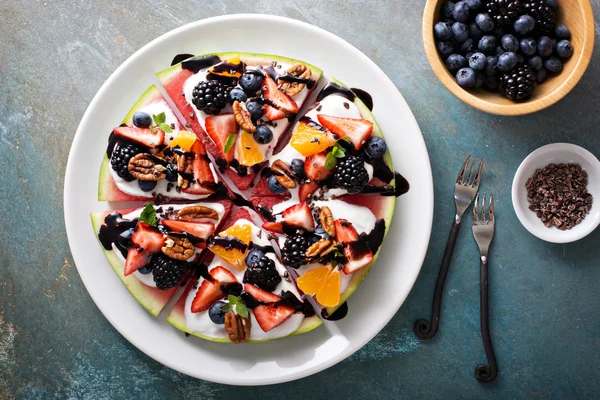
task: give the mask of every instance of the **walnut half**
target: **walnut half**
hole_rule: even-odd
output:
[[[307,258],[312,259],[317,259],[321,258],[325,256],[334,250],[336,244],[333,240],[327,239],[322,239],[317,242],[313,244],[307,249],[305,254]]]
[[[158,181],[166,178],[166,168],[154,161],[154,156],[144,153],[140,153],[131,158],[128,164],[128,169],[131,175],[138,180],[149,181]]]
[[[306,79],[310,79],[312,74],[311,69],[303,63],[298,63],[287,69],[288,74],[298,77]],[[294,96],[302,91],[307,84],[296,82],[282,82],[280,85],[280,89],[290,96]]]
[[[194,247],[188,238],[184,237],[176,236],[167,234],[165,237],[165,245],[161,249],[162,253],[166,255],[171,258],[182,261],[186,260],[190,258],[194,255]]]
[[[249,339],[250,335],[251,322],[249,318],[245,318],[237,314],[233,311],[230,311],[225,314],[225,319],[224,323],[225,329],[228,334],[229,338],[232,342],[237,344],[242,343]]]
[[[293,172],[287,163],[281,160],[277,160],[272,164],[271,169],[275,177],[280,184],[286,188],[291,189],[297,186],[296,182],[293,178],[294,175]]]
[[[181,209],[177,212],[177,219],[185,221],[193,221],[197,219],[201,219],[205,218],[209,219],[218,220],[219,216],[217,212],[213,209],[205,206],[188,206]]]

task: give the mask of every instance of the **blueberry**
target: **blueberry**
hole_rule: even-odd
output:
[[[567,59],[571,57],[573,53],[573,47],[571,43],[567,40],[562,40],[557,43],[556,48],[556,52],[558,56],[562,58]]]
[[[466,3],[470,10],[476,10],[481,7],[481,0],[464,0],[465,4]]]
[[[465,68],[468,64],[468,61],[467,60],[475,53],[471,51],[471,52],[466,53],[465,56],[464,56],[467,62],[467,65],[465,65]]]
[[[175,165],[169,164],[166,171],[165,172],[166,176],[166,180],[170,182],[176,182],[178,179],[178,175],[177,166]]]
[[[489,14],[485,13],[480,13],[482,14],[478,14],[475,18],[475,22],[477,26],[481,31],[486,32],[491,32],[495,27],[494,23],[492,19]]]
[[[150,181],[138,180],[138,185],[140,189],[144,192],[148,192],[152,191],[156,187],[157,183],[156,181]]]
[[[467,61],[465,57],[461,55],[457,54],[452,54],[446,59],[445,63],[447,68],[451,73],[455,73],[459,69],[467,66]]]
[[[275,194],[280,194],[285,192],[286,188],[278,182],[278,181],[274,175],[271,175],[267,180],[268,187],[271,192]]]
[[[264,256],[264,252],[258,249],[251,249],[248,253],[245,260],[246,264],[246,265],[250,265],[253,262],[257,262]]]
[[[462,22],[466,22],[469,18],[469,8],[466,2],[462,1],[460,1],[456,3],[452,13],[452,17],[455,21]]]
[[[485,81],[484,84],[485,88],[490,91],[495,91],[497,90],[499,86],[499,82],[497,77],[495,76],[487,76]]]
[[[531,38],[520,39],[519,47],[522,53],[527,56],[532,56],[536,53],[537,49],[537,44],[535,40]]]
[[[555,37],[558,39],[565,39],[569,40],[571,38],[571,34],[568,28],[564,25],[560,25],[555,28]]]
[[[462,68],[457,72],[456,77],[457,83],[464,88],[473,88],[476,83],[476,75],[474,71],[470,68]]]
[[[517,54],[513,52],[506,52],[499,57],[498,62],[498,69],[503,72],[507,72],[514,68],[517,63]]]
[[[558,8],[558,0],[545,0],[545,2],[550,8],[554,9]]]
[[[472,52],[472,51],[474,48],[474,41],[472,38],[468,38],[461,44],[460,51],[463,53],[467,53]]]
[[[476,71],[480,71],[484,69],[486,65],[487,61],[487,60],[486,56],[482,53],[477,52],[479,53],[474,53],[469,59],[469,67],[474,70]]]
[[[531,58],[530,58],[527,63],[532,70],[535,71],[539,71],[543,66],[543,61],[541,57],[539,56],[535,56]]]
[[[364,149],[365,153],[371,158],[377,158],[381,157],[386,153],[387,149],[387,145],[384,139],[380,137],[376,136],[371,136],[373,137],[369,138],[365,144]]]
[[[494,56],[488,56],[487,59],[485,71],[486,76],[494,76],[496,73],[496,69],[498,62],[498,57]]]
[[[455,22],[452,26],[452,32],[454,40],[458,42],[464,42],[468,37],[468,29],[466,25],[460,22]]]
[[[261,102],[257,99],[251,99],[246,102],[246,108],[248,112],[249,112],[252,118],[256,120],[262,117],[263,115],[263,111]]]
[[[498,57],[506,52],[501,46],[497,46],[495,53],[496,57],[497,55]]]
[[[537,49],[538,53],[542,58],[546,58],[552,55],[554,47],[554,45],[552,39],[547,36],[541,36],[538,40],[538,44]]]
[[[133,118],[133,123],[136,127],[143,128],[148,128],[152,123],[152,117],[148,114],[144,112],[139,112],[139,111],[134,113]]]
[[[478,48],[481,52],[485,53],[490,54],[496,49],[497,45],[497,40],[495,36],[489,35],[484,35],[480,40],[478,44]]]
[[[519,49],[519,42],[515,36],[511,34],[507,34],[502,37],[501,41],[501,45],[503,49],[510,52],[514,52],[516,53]]]
[[[516,33],[523,36],[529,34],[534,30],[535,26],[535,19],[528,15],[522,15],[515,21],[513,26]]]
[[[483,34],[482,32],[479,28],[476,23],[472,22],[468,24],[469,36],[469,37],[475,40],[479,40],[482,36]]]
[[[225,312],[221,310],[221,306],[222,308],[226,303],[223,301],[217,301],[216,303],[212,304],[208,311],[209,317],[213,323],[221,325],[224,324],[225,318]]]
[[[445,18],[453,18],[453,11],[455,7],[455,3],[451,1],[447,1],[443,6],[442,11],[442,13]]]
[[[483,87],[486,79],[484,74],[480,72],[477,72],[476,75],[476,79],[475,88],[477,89]]]
[[[239,80],[239,84],[242,88],[247,94],[252,96],[256,94],[261,88],[264,77],[259,71],[250,70],[243,74]]]
[[[256,128],[256,130],[253,135],[256,142],[263,145],[266,144],[270,143],[273,139],[273,134],[271,130],[268,126],[265,125],[261,125]]]
[[[151,268],[153,267],[149,264],[142,267],[137,270],[138,272],[144,275],[150,274],[151,273],[153,268]]]
[[[557,57],[551,57],[544,62],[544,66],[549,72],[554,73],[560,73],[563,67],[562,61]]]
[[[543,83],[547,80],[548,74],[547,70],[544,68],[543,68],[536,72],[536,80],[538,84],[542,84]]]
[[[304,160],[296,158],[292,160],[290,166],[294,174],[298,180],[303,180],[305,177],[304,164]]]
[[[437,39],[442,40],[447,40],[451,38],[452,36],[452,30],[450,26],[447,22],[439,22],[434,25],[434,34]]]
[[[247,100],[247,96],[243,90],[239,88],[235,87],[237,88],[234,88],[230,91],[229,96],[232,102],[235,101],[244,102]]]
[[[437,47],[440,54],[444,59],[446,58],[454,52],[454,46],[452,42],[448,41],[440,41],[437,43]]]

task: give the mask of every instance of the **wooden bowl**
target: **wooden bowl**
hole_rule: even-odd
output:
[[[592,10],[589,0],[559,0],[559,7],[557,11],[557,23],[566,25],[572,33],[571,42],[574,48],[573,56],[564,65],[564,69],[560,74],[549,77],[547,81],[537,87],[529,100],[518,102],[514,102],[499,94],[480,89],[465,90],[456,83],[455,78],[447,69],[436,48],[433,25],[440,20],[442,6],[447,0],[428,0],[424,12],[422,32],[426,55],[435,74],[445,87],[456,97],[473,107],[486,112],[499,115],[522,115],[532,113],[543,109],[555,103],[565,96],[578,82],[588,66],[593,51],[594,41],[594,19]]]

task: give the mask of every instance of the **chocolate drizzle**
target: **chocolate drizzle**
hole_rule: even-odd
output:
[[[182,69],[188,70],[195,74],[201,70],[212,66],[221,62],[220,57],[213,55],[208,56],[196,57],[189,58],[182,62],[181,65]]]
[[[265,69],[269,76],[276,82],[280,81],[292,83],[306,84],[307,88],[311,89],[315,86],[315,81],[305,78],[298,77],[287,72],[283,74],[278,73],[273,66],[269,66],[265,68]]]
[[[182,54],[177,54],[173,59],[170,65],[172,66],[181,63],[181,62],[193,57],[195,56],[192,54],[184,53]]]
[[[317,102],[321,101],[326,97],[334,94],[339,95],[351,101],[354,101],[356,94],[351,90],[341,86],[333,82],[329,82],[326,86],[325,85],[318,95],[316,100]]]
[[[351,89],[356,95],[365,105],[369,110],[370,111],[374,110],[373,109],[373,99],[371,95],[367,92],[361,89],[357,88],[351,88]]]
[[[113,212],[105,217],[105,222],[100,228],[98,236],[99,240],[104,248],[107,250],[112,250],[112,243],[116,246],[126,258],[129,247],[131,234],[121,235],[124,233],[134,229],[139,219],[136,218],[132,220],[124,219],[121,214],[117,212]]]
[[[343,302],[332,314],[327,313],[327,309],[322,309],[321,314],[322,318],[329,321],[335,321],[343,319],[347,314],[348,312],[348,307],[347,302]]]

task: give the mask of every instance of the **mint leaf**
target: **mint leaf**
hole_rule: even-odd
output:
[[[337,159],[332,150],[327,155],[326,160],[324,166],[326,169],[330,169],[334,167],[336,165],[337,161]]]
[[[143,222],[145,222],[154,227],[158,226],[157,225],[157,220],[155,208],[152,205],[152,203],[147,203],[140,215],[138,221]]]
[[[165,112],[162,112],[156,115],[153,115],[153,119],[156,125],[161,126],[159,125],[166,122],[166,116]]]
[[[229,294],[227,298],[228,302],[219,309],[224,312],[228,312],[233,310],[239,315],[245,318],[249,317],[248,316],[248,310],[244,302],[240,297]]]
[[[246,306],[244,302],[243,304],[243,301],[240,301],[240,303],[237,303],[236,306],[236,313],[241,316],[245,318],[248,318],[248,311]]]
[[[331,150],[327,155],[325,164],[325,168],[329,169],[333,168],[336,164],[337,162],[337,158],[343,158],[345,155],[345,150],[338,142],[343,139],[344,140],[350,140],[345,137],[343,137],[336,142]]]
[[[160,122],[159,127],[163,132],[167,133],[171,133],[173,131],[170,125],[165,123],[161,123]]]
[[[233,146],[237,137],[237,133],[230,133],[227,138],[225,144],[224,149],[224,153],[227,153]]]
[[[342,137],[338,140],[343,140],[347,142],[350,142],[351,140],[349,136],[346,136]]]

